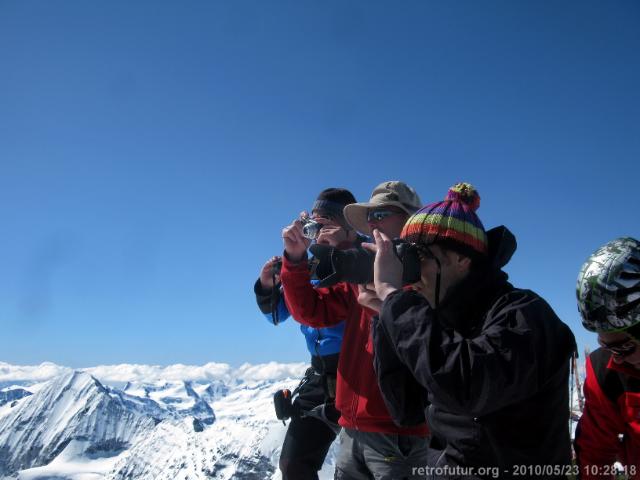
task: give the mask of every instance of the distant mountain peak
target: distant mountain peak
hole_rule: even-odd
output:
[[[154,419],[127,409],[114,400],[103,385],[90,374],[80,371],[75,371],[55,377],[43,388],[20,402],[4,416],[0,417],[0,474],[46,464],[58,455],[73,438],[80,438],[87,441],[87,448],[97,449],[102,445],[126,445],[143,431],[152,429],[155,425]]]
[[[294,388],[305,369],[303,364],[281,365],[272,363],[263,365],[244,365],[236,370],[224,369],[219,377],[202,373],[201,366],[191,370],[183,365],[178,368],[139,366],[134,369],[120,365],[77,370],[48,365],[47,370],[65,372],[33,387],[33,391],[12,384],[8,391],[25,390],[27,396],[0,407],[0,478],[9,475],[30,480],[40,478],[83,478],[84,474],[107,480],[145,479],[172,480],[176,478],[229,480],[242,478],[263,480],[277,477],[278,458],[286,427],[275,418],[272,400],[274,391],[283,388]],[[324,480],[332,477],[331,462],[319,477]],[[6,370],[26,371],[30,368],[6,365]],[[138,372],[152,372],[147,382]],[[42,373],[32,369],[35,378],[42,379]],[[125,378],[123,372],[134,372],[134,378]],[[335,455],[333,448],[328,458],[332,463]],[[168,379],[161,378],[162,372],[168,372]]]

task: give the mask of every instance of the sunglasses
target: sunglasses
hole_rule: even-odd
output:
[[[626,340],[619,342],[608,344],[599,340],[598,343],[603,349],[607,350],[617,357],[626,357],[632,354],[636,351],[638,344],[632,340]]]
[[[398,215],[400,212],[395,211],[391,210],[370,210],[367,214],[367,222],[380,222],[386,218],[394,215]]]

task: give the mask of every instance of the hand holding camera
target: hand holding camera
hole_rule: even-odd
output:
[[[311,262],[315,277],[319,280],[318,287],[328,287],[340,282],[345,282],[355,284],[368,284],[374,282],[374,262],[376,255],[376,245],[363,243],[360,247],[344,250],[340,250],[327,245],[323,245],[316,243],[309,248],[314,257]],[[420,280],[420,262],[416,246],[399,239],[391,240],[384,236],[390,242],[389,253],[395,256],[400,267],[400,286],[415,283]],[[392,262],[387,257],[386,262]]]
[[[282,237],[284,242],[285,252],[289,260],[293,262],[299,262],[305,257],[307,248],[310,246],[311,240],[305,236],[305,232],[304,227],[309,225],[310,220],[307,212],[302,212],[299,219],[295,220],[292,224],[284,228],[282,232]],[[313,229],[306,228],[307,234],[311,234]],[[321,227],[317,229],[319,233]]]
[[[274,288],[274,281],[277,285],[280,280],[279,270],[279,266],[281,262],[281,256],[274,256],[267,261],[263,266],[260,273],[260,277],[259,277],[262,288],[268,290]]]
[[[373,229],[373,234],[375,241],[375,245],[371,244],[363,244],[363,247],[375,253],[374,270],[374,278],[375,288],[378,298],[383,302],[390,293],[402,288],[403,284],[403,263],[396,251],[396,247],[391,239],[377,229]]]

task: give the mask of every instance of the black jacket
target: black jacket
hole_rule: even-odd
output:
[[[430,467],[472,467],[500,467],[500,478],[519,477],[553,477],[570,463],[569,408],[568,388],[570,357],[575,348],[575,340],[570,330],[543,299],[531,291],[516,289],[507,282],[507,275],[499,269],[507,263],[515,249],[515,239],[505,227],[489,231],[490,263],[481,273],[472,274],[449,293],[435,313],[424,297],[413,291],[398,291],[389,296],[383,304],[379,319],[374,320],[375,367],[383,396],[392,415],[398,422],[411,423],[419,417],[418,405],[425,404],[425,414],[432,433]],[[523,470],[524,465],[541,467]]]

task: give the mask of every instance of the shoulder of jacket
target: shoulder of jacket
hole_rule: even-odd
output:
[[[523,315],[530,327],[551,332],[555,332],[556,337],[560,335],[571,345],[568,346],[575,350],[575,340],[573,334],[570,329],[557,315],[548,302],[536,293],[530,290],[515,288],[497,298],[491,307],[490,314],[495,316],[506,315],[516,312]]]
[[[616,403],[619,397],[624,393],[625,389],[620,373],[614,370],[608,368],[609,362],[611,358],[611,353],[603,348],[598,348],[589,355],[592,370],[596,381],[603,392],[611,402]]]
[[[498,296],[493,302],[489,310],[495,314],[513,309],[523,310],[526,309],[550,309],[550,308],[545,300],[534,292],[530,290],[514,288]]]

